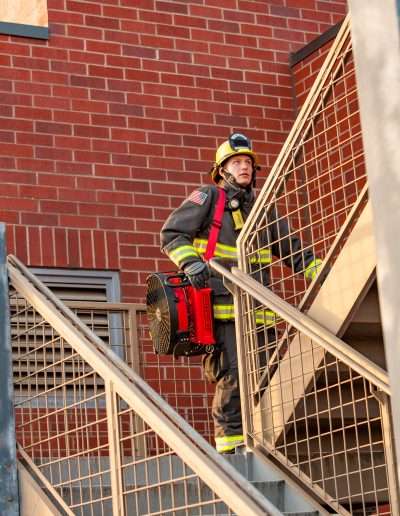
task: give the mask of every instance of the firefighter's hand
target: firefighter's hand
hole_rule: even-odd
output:
[[[187,264],[183,270],[187,276],[192,286],[197,289],[200,289],[205,287],[210,276],[208,268],[206,263],[202,261],[198,261]]]

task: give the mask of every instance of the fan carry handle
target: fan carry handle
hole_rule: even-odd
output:
[[[186,275],[182,272],[178,273],[172,274],[166,277],[164,281],[164,284],[169,287],[174,288],[181,287],[190,286],[190,282]],[[178,282],[172,282],[169,280],[173,279],[178,279],[182,280]]]

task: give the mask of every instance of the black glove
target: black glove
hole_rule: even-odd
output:
[[[192,262],[185,266],[184,265],[183,271],[187,276],[192,286],[197,289],[200,289],[205,287],[210,276],[208,268],[206,263],[202,261],[195,261],[197,262]]]

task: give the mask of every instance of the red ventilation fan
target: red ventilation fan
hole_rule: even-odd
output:
[[[190,284],[186,276],[182,273],[169,274],[155,273],[147,277],[147,295],[146,299],[148,319],[154,350],[157,354],[180,356],[192,356],[210,353],[214,350],[215,342],[213,327],[212,291],[210,288],[194,289]]]

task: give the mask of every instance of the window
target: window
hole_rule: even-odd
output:
[[[48,23],[47,0],[0,0],[0,33],[4,34],[29,37],[31,38],[48,39]]]

